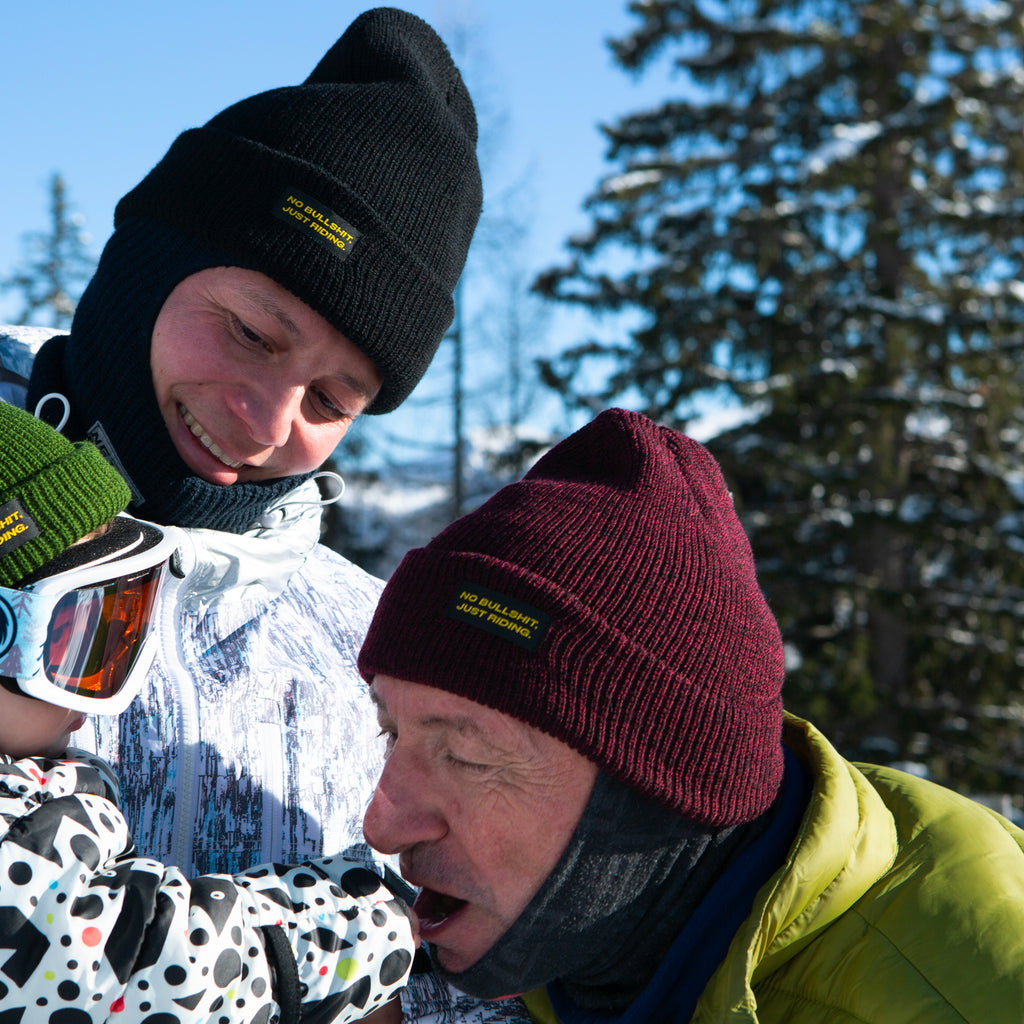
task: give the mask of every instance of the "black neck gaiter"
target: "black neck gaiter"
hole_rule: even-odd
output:
[[[134,494],[130,512],[162,524],[217,529],[239,534],[249,528],[268,507],[310,474],[227,486],[212,484],[193,474],[176,452],[157,405],[150,367],[150,340],[157,315],[168,295],[181,280],[197,271],[216,266],[237,265],[196,240],[156,221],[134,218],[121,225],[109,239],[96,272],[81,299],[68,337],[56,337],[41,348],[33,367],[26,404],[31,411],[42,395],[55,390],[70,399],[71,417],[63,432],[73,440],[92,439],[128,480]],[[48,407],[43,409],[43,418],[53,421]]]
[[[613,1013],[623,1012],[645,988],[695,907],[730,861],[769,826],[772,809],[750,823],[716,828],[688,820],[600,772],[580,823],[560,861],[515,923],[476,964],[457,974],[437,970],[455,987],[481,999],[493,999],[533,990],[557,978],[571,1000],[584,1009]]]

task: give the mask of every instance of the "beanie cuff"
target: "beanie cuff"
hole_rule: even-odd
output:
[[[91,443],[83,442],[68,446],[68,453],[45,464],[40,471],[18,485],[17,496],[26,514],[40,531],[38,535],[0,559],[0,585],[11,587],[43,566],[81,538],[109,521],[125,509],[131,498],[131,492],[124,481]]]
[[[684,816],[716,826],[751,820],[772,804],[783,775],[781,665],[773,687],[764,687],[765,658],[754,656],[755,670],[750,681],[736,677],[736,646],[742,646],[745,621],[736,622],[737,642],[719,664],[703,663],[700,680],[684,676],[677,666],[663,662],[550,580],[487,555],[423,547],[409,552],[389,579],[358,658],[359,671],[368,682],[378,673],[443,689],[496,709],[562,740],[616,778]],[[718,674],[729,673],[727,692],[716,696]],[[663,729],[637,730],[636,721],[663,722]],[[506,623],[492,622],[490,630],[478,620],[492,613]],[[532,630],[531,617],[540,636],[524,637],[523,630]],[[623,665],[635,686],[623,686]],[[483,612],[459,612],[460,602]],[[483,590],[494,597],[475,601]],[[752,695],[748,702],[738,696],[746,690]]]
[[[207,126],[182,132],[161,162],[115,208],[115,227],[136,215],[175,226],[222,252],[241,267],[262,272],[302,300],[349,339],[374,362],[383,379],[382,388],[367,412],[384,413],[393,410],[407,397],[426,370],[454,316],[453,298],[434,273],[392,234],[375,211],[338,180],[311,163],[252,140]],[[360,234],[350,254],[317,238],[279,213],[292,190],[305,193],[352,224]],[[251,173],[239,175],[238,168],[251,168]]]

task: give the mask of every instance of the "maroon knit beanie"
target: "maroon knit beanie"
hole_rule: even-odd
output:
[[[770,805],[781,782],[783,650],[779,630],[757,584],[751,551],[717,464],[701,445],[636,413],[610,409],[548,452],[521,481],[505,487],[477,510],[459,519],[424,547],[410,551],[388,581],[359,657],[359,670],[368,681],[380,673],[450,691],[524,721],[564,741],[613,776],[687,817],[718,826],[754,819]]]

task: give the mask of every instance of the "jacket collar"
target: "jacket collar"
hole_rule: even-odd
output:
[[[242,534],[196,528],[186,530],[189,550],[185,554],[187,576],[180,601],[189,614],[206,615],[216,604],[219,615],[228,614],[227,607],[234,604],[246,617],[253,602],[264,604],[279,596],[320,539],[322,503],[318,486],[313,479],[302,483],[272,506],[263,523]]]
[[[863,774],[852,764],[844,759],[813,725],[787,713],[783,739],[810,772],[813,784],[810,800],[786,861],[760,890],[750,913],[733,940],[726,958],[704,991],[698,1007],[700,1020],[756,1021],[753,985],[766,978],[795,956],[817,934],[850,909],[892,865],[898,852],[896,826],[891,812]]]

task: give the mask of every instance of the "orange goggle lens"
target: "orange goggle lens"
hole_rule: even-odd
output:
[[[85,696],[103,699],[110,698],[121,690],[132,669],[150,625],[163,567],[158,565],[129,576],[79,588],[64,595],[53,610],[44,649],[44,664],[47,676],[59,688]]]

